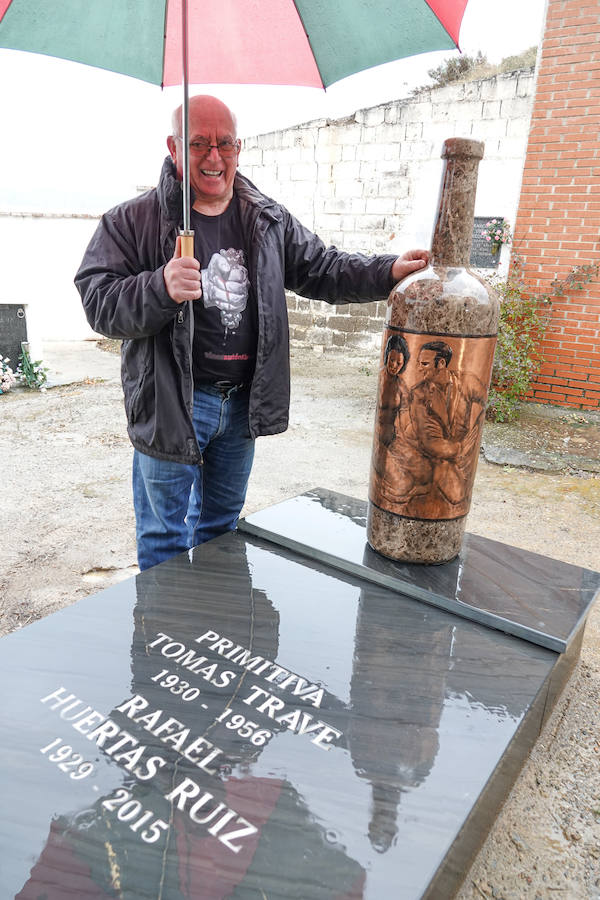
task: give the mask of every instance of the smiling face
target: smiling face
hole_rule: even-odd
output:
[[[238,163],[239,151],[232,156],[223,159],[217,148],[213,146],[205,155],[190,152],[190,182],[195,198],[193,206],[195,210],[208,215],[218,215],[226,209],[233,195],[233,184]],[[233,116],[229,109],[218,99],[210,96],[203,95],[190,98],[189,105],[189,143],[203,139],[214,145],[226,139],[236,141],[236,129]],[[174,133],[166,140],[179,178],[183,177],[183,156],[181,134],[181,110],[178,110],[174,120]]]

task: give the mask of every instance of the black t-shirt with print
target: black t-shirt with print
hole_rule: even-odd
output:
[[[225,381],[238,384],[250,381],[254,372],[257,341],[257,318],[256,301],[248,277],[246,246],[241,226],[238,199],[234,196],[226,211],[219,216],[207,216],[192,210],[191,222],[195,235],[195,256],[200,261],[202,280],[202,298],[194,303],[193,376],[195,383]]]

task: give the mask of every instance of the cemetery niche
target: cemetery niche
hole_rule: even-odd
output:
[[[500,261],[500,251],[492,252],[491,245],[486,239],[482,233],[487,223],[492,219],[496,219],[500,223],[504,223],[503,216],[490,216],[488,217],[474,217],[472,248],[471,246],[470,266],[476,268],[488,268],[497,269]]]
[[[600,574],[551,561],[546,573],[540,557],[519,550],[531,582],[537,578],[541,602],[561,602],[560,590],[544,596],[553,583],[571,586],[566,623],[548,611],[544,613],[563,652],[505,631],[498,616],[485,624],[447,608],[318,557],[305,535],[329,520],[331,533],[351,526],[358,553],[367,505],[331,492],[316,491],[297,499],[296,535],[277,533],[289,509],[272,507],[241,523],[242,528],[79,602],[2,639],[0,643],[4,732],[0,751],[2,796],[0,884],[4,898],[124,897],[147,898],[391,898],[450,897],[456,891],[577,659],[586,615],[600,585]],[[400,582],[441,593],[428,567],[398,565]],[[472,593],[486,594],[492,574],[485,569]],[[448,579],[478,578],[463,556],[463,572]],[[487,550],[479,548],[476,569]]]
[[[9,359],[11,369],[15,372],[18,366],[22,343],[27,341],[27,326],[25,308],[16,304],[0,304],[0,357]]]

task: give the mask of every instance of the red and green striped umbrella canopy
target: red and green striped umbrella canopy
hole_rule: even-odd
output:
[[[268,84],[325,87],[347,76],[379,64],[433,50],[457,47],[459,31],[467,0],[209,0],[188,0],[189,82],[194,83]],[[181,0],[0,0],[0,47],[34,52],[80,62],[160,85],[174,85],[182,82]]]

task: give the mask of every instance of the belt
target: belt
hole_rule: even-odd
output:
[[[229,381],[218,381],[216,382],[212,382],[212,385],[222,390],[228,390],[234,388],[240,388],[244,387],[244,383],[237,383]]]

